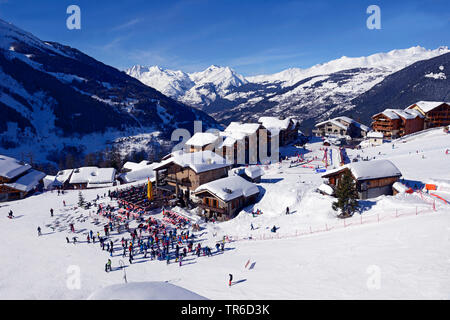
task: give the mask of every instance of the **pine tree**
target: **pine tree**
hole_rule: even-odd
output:
[[[78,205],[79,207],[83,207],[85,203],[85,200],[81,191],[79,191],[79,196]]]
[[[351,217],[358,207],[358,195],[355,183],[351,174],[349,170],[346,170],[343,175],[336,189],[335,194],[336,192],[337,201],[332,203],[332,208],[336,211],[340,210],[341,212],[338,217],[342,218]]]

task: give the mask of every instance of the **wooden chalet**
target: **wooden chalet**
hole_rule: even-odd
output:
[[[256,201],[260,191],[257,186],[241,177],[236,175],[224,178],[207,183],[200,186],[195,190],[195,196],[199,199],[198,206],[203,209],[206,216],[221,221],[231,219],[244,207]]]
[[[175,193],[178,198],[182,198],[187,201],[191,200],[192,192],[201,185],[227,176],[230,165],[226,162],[224,158],[211,151],[206,151],[191,153],[184,153],[181,151],[174,152],[157,166],[152,169],[155,171],[155,182],[156,188],[167,189]]]
[[[450,125],[450,103],[443,102],[425,101],[420,101],[406,108],[406,110],[415,110],[425,117],[423,129],[445,126]]]
[[[331,171],[325,173],[321,177],[328,179],[328,184],[334,189],[338,186],[345,171],[349,171],[354,179],[359,197],[361,199],[375,198],[381,195],[393,195],[392,185],[397,182],[402,174],[396,166],[389,160],[373,160],[371,161],[364,161],[352,163]]]
[[[21,199],[43,187],[43,180],[46,175],[39,171],[32,169],[30,165],[21,162],[15,159],[6,156],[0,155],[0,202],[5,201]]]
[[[383,133],[384,138],[391,139],[399,137],[419,131],[423,130],[424,124],[424,116],[418,112],[414,110],[386,109],[384,111],[373,116],[372,117],[373,120],[372,125],[373,132],[374,131]]]
[[[272,137],[278,137],[279,141],[279,146],[284,146],[289,144],[297,140],[300,123],[296,118],[290,117],[285,118],[283,117],[260,117],[258,122],[262,124],[262,126],[269,131],[268,135],[272,141]]]

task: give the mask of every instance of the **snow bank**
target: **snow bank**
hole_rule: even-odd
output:
[[[262,176],[264,173],[263,169],[259,166],[247,166],[244,171],[247,176],[252,179],[254,179]]]
[[[241,196],[248,197],[253,195],[259,193],[258,187],[254,184],[250,182],[239,176],[232,176],[220,179],[202,185],[197,188],[195,192],[206,190],[214,194],[221,199],[225,201],[229,201],[233,199],[237,198]]]
[[[87,300],[208,300],[208,299],[191,291],[175,285],[165,282],[151,281],[153,282],[135,282],[124,284],[116,284],[105,287],[96,291],[89,296]]]

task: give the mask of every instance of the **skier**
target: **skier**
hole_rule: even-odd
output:
[[[111,261],[109,258],[105,266],[105,270],[106,272],[111,271]]]
[[[73,237],[73,241],[74,245],[75,245],[77,241],[77,237]]]
[[[68,237],[66,237],[67,244],[68,243],[70,243],[70,241]]]
[[[216,246],[215,244],[217,252],[219,252],[220,248],[220,244],[218,243],[216,243]]]
[[[252,223],[251,224],[251,230],[254,230],[254,227]]]
[[[87,242],[90,243],[90,237],[88,233],[87,238]]]
[[[289,209],[289,207],[287,207],[286,210],[286,215],[289,215],[290,214]]]
[[[229,274],[229,287],[231,287],[233,278],[233,275],[231,274]]]
[[[38,233],[38,236],[41,236],[41,229],[39,225],[37,229]]]
[[[53,212],[54,212],[52,208],[50,210],[51,217],[53,217]]]
[[[13,217],[13,212],[11,209],[8,214],[8,218],[12,219],[14,216]]]

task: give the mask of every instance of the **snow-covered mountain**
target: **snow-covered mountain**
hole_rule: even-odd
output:
[[[184,73],[192,83],[188,90],[181,90],[169,95],[173,98],[203,110],[225,124],[237,120],[254,120],[263,115],[295,115],[303,121],[302,128],[309,128],[313,121],[324,119],[337,110],[346,111],[353,108],[351,101],[381,82],[388,76],[413,64],[418,61],[427,60],[450,52],[449,47],[442,47],[432,50],[417,46],[407,49],[393,50],[386,53],[378,53],[365,57],[350,58],[345,56],[307,69],[293,68],[270,75],[263,75],[248,77],[244,77],[227,67],[210,66],[206,71],[189,74]],[[144,83],[164,92],[164,88],[170,87],[179,80],[175,77],[164,77],[162,81],[157,73],[143,72],[135,72],[136,66],[126,72]],[[428,77],[443,78],[441,73],[429,73]],[[166,74],[183,73],[178,71],[165,70]]]
[[[416,46],[406,49],[398,49],[390,51],[386,53],[378,53],[365,57],[349,57],[345,56],[322,64],[315,65],[307,69],[295,68],[291,68],[274,74],[266,75],[260,75],[251,77],[247,77],[248,81],[257,83],[276,82],[282,82],[284,86],[289,86],[294,84],[300,80],[313,76],[329,74],[345,70],[358,68],[371,69],[377,69],[384,70],[391,73],[400,70],[413,63],[422,60],[426,60],[445,53],[450,52],[448,48],[443,46],[433,50],[422,48],[424,47]]]
[[[150,152],[168,141],[173,130],[180,127],[192,129],[194,120],[202,120],[204,127],[218,127],[217,122],[203,112],[181,103],[166,96],[118,70],[94,59],[73,48],[52,42],[45,42],[5,21],[0,21],[0,153],[18,157],[33,150],[33,158],[38,161],[51,161],[58,164],[61,153],[70,151],[79,156],[86,152],[99,151],[120,138],[131,136],[148,137],[146,142],[141,141],[141,146],[147,145]]]
[[[202,109],[217,100],[225,96],[233,89],[249,83],[243,76],[238,74],[230,68],[212,65],[201,72],[187,73],[162,68],[158,66],[147,67],[139,66],[134,66],[126,71],[127,74],[171,97],[185,103]]]

